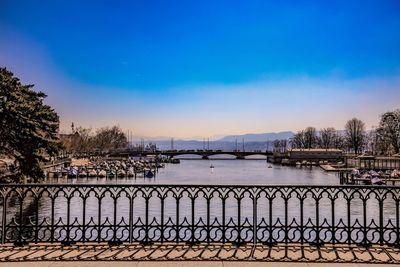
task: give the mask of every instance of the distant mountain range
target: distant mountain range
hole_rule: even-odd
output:
[[[192,149],[212,149],[214,150],[218,149],[225,150],[243,149],[243,139],[244,141],[244,146],[245,150],[265,150],[272,149],[272,142],[277,139],[288,139],[292,137],[294,133],[290,131],[284,131],[286,132],[270,133],[250,134],[236,135],[232,135],[226,136],[220,139],[213,141],[206,142],[197,140],[173,140],[173,149],[181,150]],[[157,145],[159,149],[163,150],[172,148],[171,139],[157,140],[152,140],[146,139],[146,144],[149,141]]]
[[[241,142],[244,138],[245,142],[261,142],[272,141],[278,139],[288,139],[292,137],[293,137],[294,133],[290,131],[283,131],[285,132],[281,132],[275,133],[276,132],[270,133],[249,134],[239,135],[232,135],[226,136],[218,140],[218,141],[227,142],[234,142],[236,141]]]

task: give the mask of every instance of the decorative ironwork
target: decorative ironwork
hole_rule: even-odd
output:
[[[400,187],[379,186],[292,186],[170,185],[73,185],[42,184],[38,185],[0,185],[1,242],[22,245],[30,243],[51,243],[60,242],[66,246],[79,242],[107,242],[111,245],[117,245],[123,242],[147,245],[155,243],[185,243],[189,245],[227,243],[239,246],[247,244],[273,246],[277,244],[305,244],[319,247],[325,244],[359,245],[365,247],[375,245],[400,246]]]

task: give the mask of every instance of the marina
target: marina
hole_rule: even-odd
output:
[[[66,166],[53,165],[47,169],[45,182],[92,183],[116,183],[136,183],[142,181],[158,183],[168,183],[177,184],[182,183],[191,184],[201,181],[208,184],[244,184],[248,183],[257,184],[322,184],[326,185],[341,184],[377,184],[395,185],[400,184],[399,170],[392,170],[370,169],[366,168],[358,169],[353,166],[349,166],[343,163],[330,163],[323,161],[319,164],[312,164],[307,161],[295,165],[277,164],[270,163],[263,158],[255,156],[244,160],[238,160],[229,156],[223,155],[204,160],[195,160],[196,156],[181,156],[176,158],[156,157],[103,158],[99,157],[90,159],[69,160]]]
[[[384,185],[382,184],[389,185],[400,185],[400,171],[396,170],[390,171],[389,170],[384,172],[382,171],[366,170],[359,170],[354,168],[350,170],[342,170],[338,173],[341,184],[345,184],[368,185]]]

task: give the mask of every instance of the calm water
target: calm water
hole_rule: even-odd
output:
[[[205,185],[216,184],[232,184],[249,185],[253,184],[258,185],[278,184],[287,185],[291,184],[314,185],[330,185],[339,184],[339,178],[333,173],[326,173],[317,167],[311,168],[300,168],[275,165],[271,168],[267,168],[270,164],[264,159],[256,160],[181,160],[181,164],[166,164],[165,168],[160,169],[154,178],[115,178],[113,179],[99,178],[59,179],[51,180],[52,182],[67,183],[85,183],[108,184],[118,183],[129,184],[147,184],[151,183],[162,184],[201,184]],[[211,163],[215,168],[210,168]]]

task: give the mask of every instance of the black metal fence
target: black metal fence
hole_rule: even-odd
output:
[[[17,245],[23,245],[27,243],[60,242],[65,245],[81,242],[108,242],[113,245],[123,242],[149,244],[156,242],[185,242],[190,244],[205,243],[233,243],[237,245],[248,243],[271,245],[279,243],[307,243],[316,245],[331,244],[356,244],[366,246],[374,244],[400,246],[400,220],[399,215],[400,187],[379,186],[254,186],[154,185],[41,185],[0,185],[1,243],[13,243]]]

